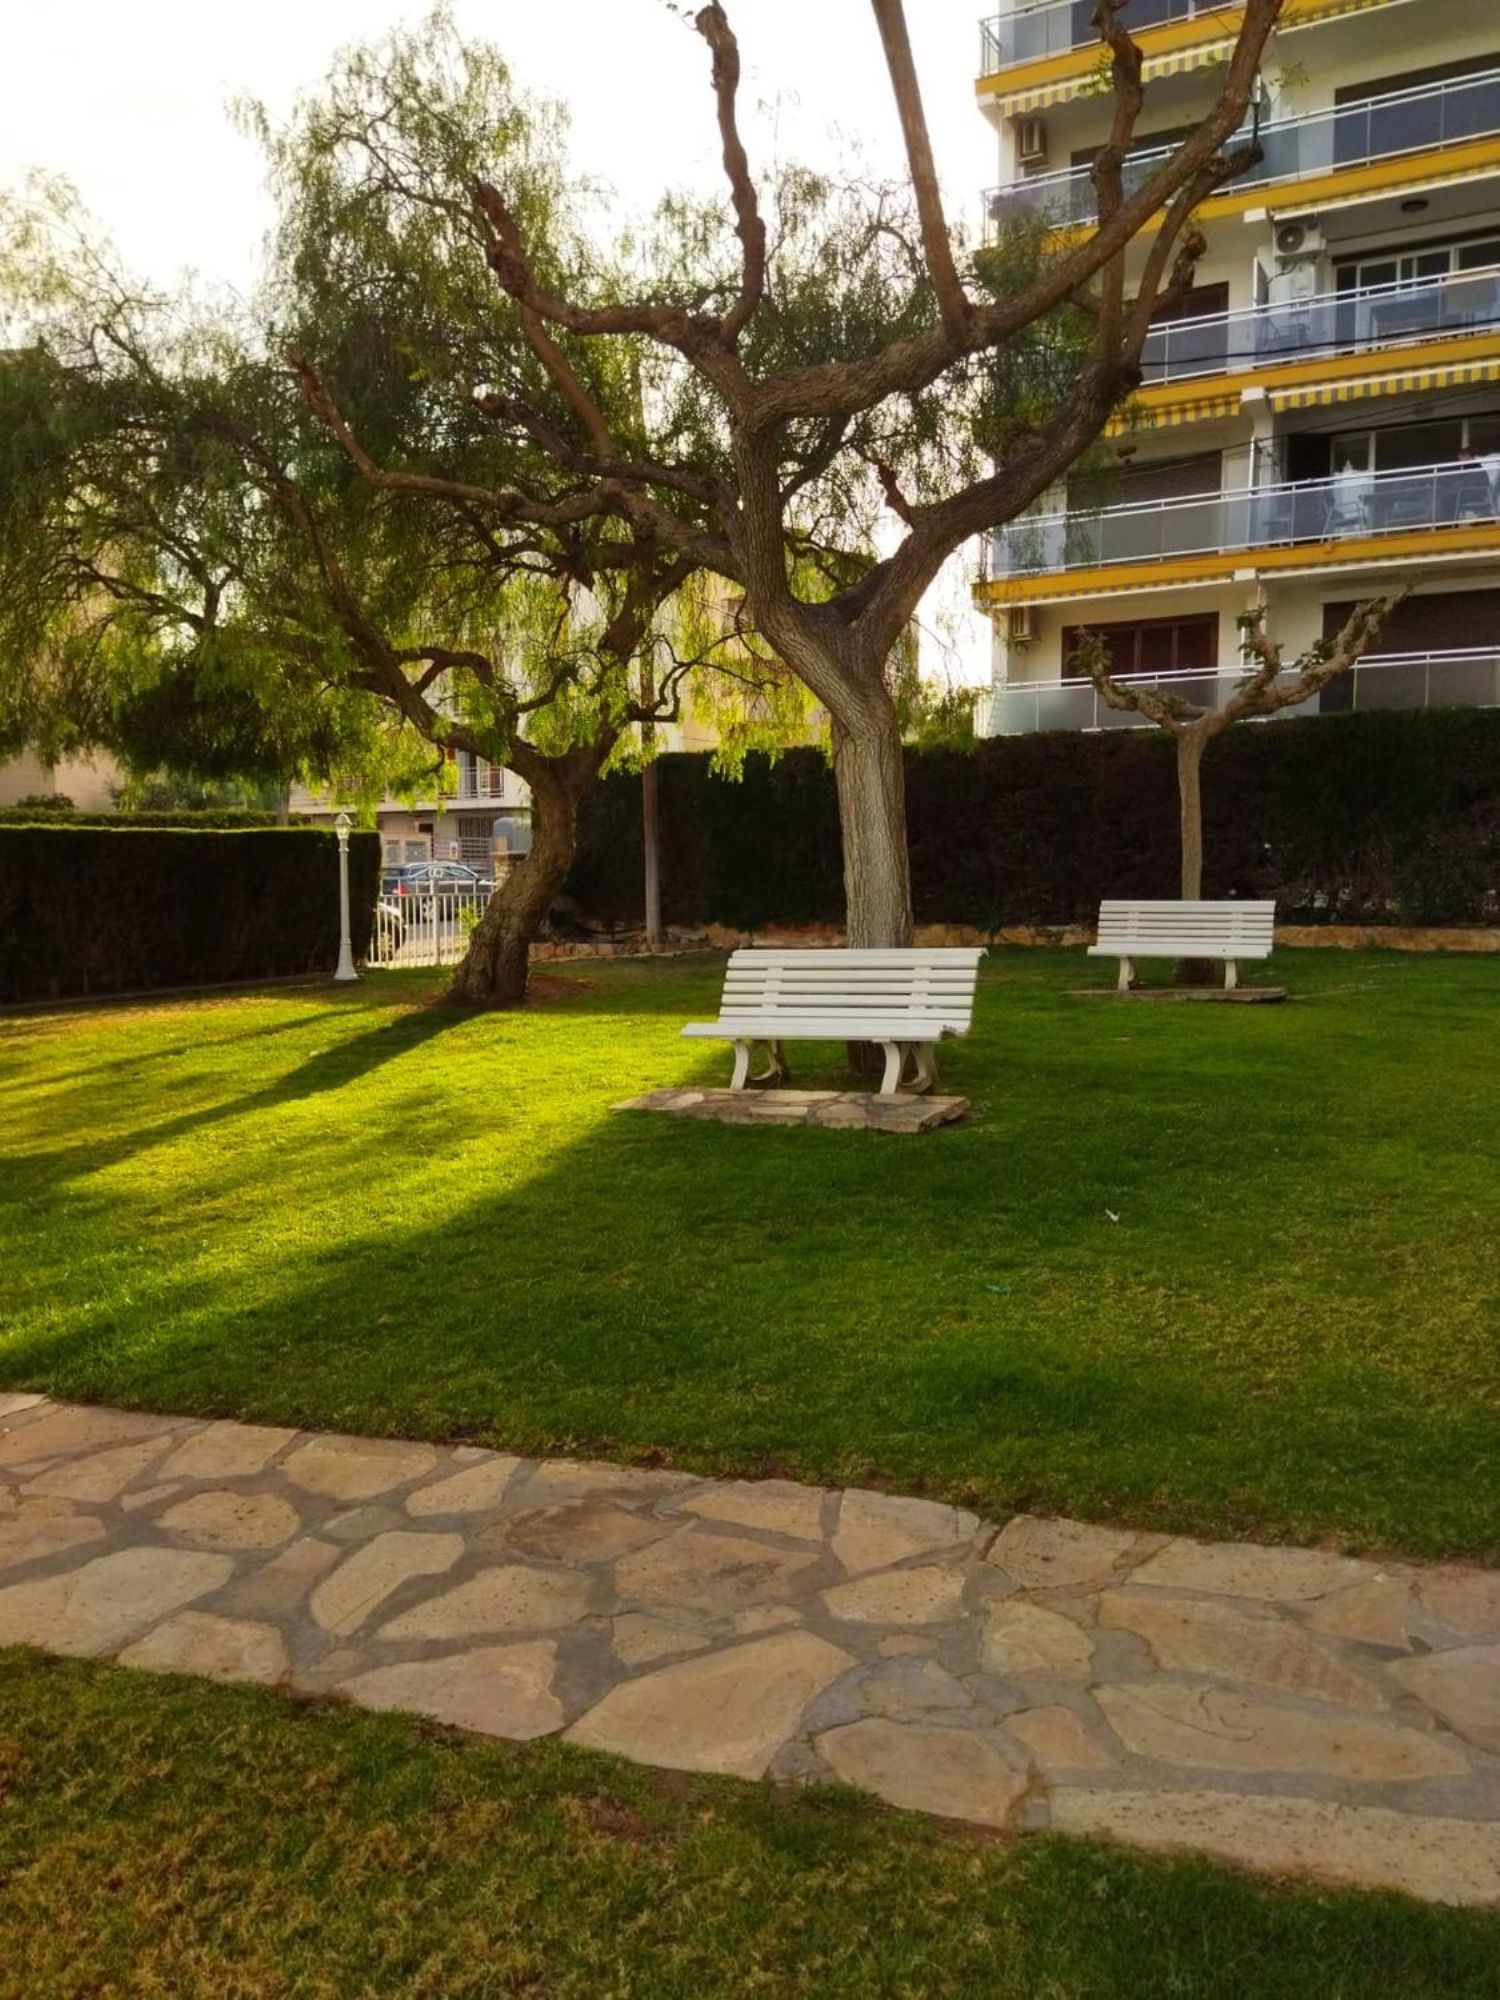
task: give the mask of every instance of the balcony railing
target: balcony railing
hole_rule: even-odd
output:
[[[1061,53],[1099,40],[1095,17],[1097,0],[1043,0],[1043,4],[1025,7],[981,21],[981,75],[989,75],[1004,67]],[[1204,14],[1223,14],[1221,0],[1130,0],[1123,18],[1132,32]]]
[[[1017,519],[998,532],[991,545],[992,574],[998,578],[1309,543],[1321,544],[1500,519],[1500,463],[1476,460],[1375,474],[1346,469],[1327,479],[1259,486],[1201,496]]]
[[[1164,383],[1335,354],[1408,345],[1418,341],[1500,328],[1500,266],[1416,281],[1401,281],[1360,290],[1321,294],[1299,301],[1177,321],[1150,329],[1141,358],[1144,382]]]
[[[1447,706],[1500,706],[1500,648],[1368,655],[1327,686],[1320,697],[1276,712],[1288,716],[1332,710],[1408,709]],[[1055,730],[1091,730],[1150,726],[1141,715],[1111,709],[1088,678],[1011,683],[996,692],[991,722],[996,734],[1009,735]],[[1228,667],[1172,674],[1120,675],[1120,683],[1147,687],[1207,705],[1219,706],[1243,677],[1243,670]]]
[[[1500,134],[1500,69],[1445,82],[1394,92],[1295,118],[1264,123],[1257,134],[1247,126],[1230,143],[1231,147],[1258,138],[1262,158],[1235,179],[1234,188],[1256,187],[1453,145],[1464,140]],[[997,222],[1017,213],[1041,214],[1057,226],[1086,223],[1096,215],[1096,192],[1088,165],[1013,182],[991,192],[987,199],[989,217]],[[1176,148],[1163,146],[1130,154],[1122,177],[1127,195],[1141,188]]]

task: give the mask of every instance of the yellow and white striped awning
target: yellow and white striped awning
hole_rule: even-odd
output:
[[[1108,56],[1101,50],[1097,61],[1085,71],[1057,78],[1050,82],[1009,93],[999,93],[990,101],[1000,114],[1010,117],[1028,115],[1048,106],[1092,94],[1107,95],[1111,89]],[[1226,60],[1235,46],[1234,36],[1144,59],[1143,80],[1197,70]]]
[[[1186,398],[1156,405],[1142,402],[1131,402],[1108,425],[1109,434],[1115,435],[1149,429],[1179,427],[1238,415],[1242,406],[1240,392],[1235,391],[1196,398]]]
[[[1500,381],[1500,357],[1382,373],[1377,375],[1270,390],[1267,399],[1276,413],[1303,408],[1327,406],[1370,397],[1447,388]]]

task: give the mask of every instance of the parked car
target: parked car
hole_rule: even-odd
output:
[[[487,897],[495,888],[494,879],[461,862],[410,863],[388,868],[381,875],[381,896],[397,899],[415,897],[425,902],[435,897],[441,902],[445,897],[456,899],[460,894]]]

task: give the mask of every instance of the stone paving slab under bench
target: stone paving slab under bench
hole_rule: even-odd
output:
[[[836,1129],[862,1129],[890,1133],[922,1133],[960,1121],[969,1115],[970,1101],[962,1096],[906,1095],[771,1088],[676,1088],[659,1089],[614,1105],[615,1112],[641,1111],[741,1125],[808,1125]]]
[[[115,1658],[126,1665],[328,1693],[519,1741],[551,1734],[652,1765],[780,1780],[843,1779],[900,1806],[1010,1832],[1050,1828],[1466,1904],[1500,1904],[1500,1574],[1457,1565],[1379,1564],[1312,1549],[1225,1545],[1021,1515],[999,1526],[939,1502],[595,1464],[55,1404],[34,1395],[0,1395],[0,1642]]]

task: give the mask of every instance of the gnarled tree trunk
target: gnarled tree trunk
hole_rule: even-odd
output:
[[[1184,902],[1202,899],[1203,859],[1201,765],[1210,737],[1201,721],[1181,725],[1176,734],[1180,837],[1180,895]],[[1204,959],[1182,958],[1175,963],[1174,982],[1180,986],[1194,986],[1208,983],[1212,977],[1212,966]]]
[[[530,853],[515,864],[491,897],[470,940],[468,952],[455,971],[448,998],[463,1005],[497,1008],[519,1005],[526,995],[531,947],[567,877],[576,852],[578,806],[603,757],[579,767],[572,752],[567,758],[528,758],[524,772],[531,794],[532,847]]]
[[[912,916],[906,821],[903,746],[895,707],[883,688],[833,724],[833,763],[839,805],[848,945],[860,948],[899,948],[911,944]]]

